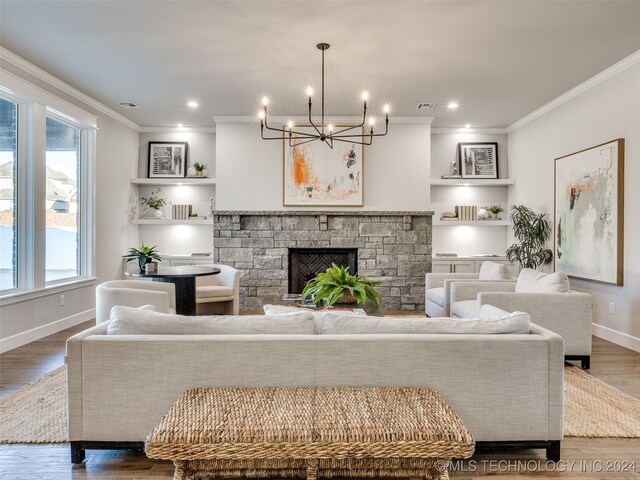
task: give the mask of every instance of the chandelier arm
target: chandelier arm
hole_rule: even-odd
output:
[[[334,138],[335,141],[346,143],[361,145],[366,146],[372,145],[372,141],[366,142],[361,141],[349,140],[338,138]]]
[[[296,138],[290,139],[289,146],[292,147],[303,145],[307,143],[310,143],[319,140],[319,137],[316,137],[312,138],[303,140],[305,141],[298,142],[294,144],[290,141],[293,140]]]
[[[311,100],[309,100],[308,115],[308,119],[310,124],[316,131],[318,135],[318,136],[322,136],[323,134],[312,121],[311,112],[311,106],[312,108]]]
[[[344,138],[365,137],[379,137],[387,135],[388,131],[388,121],[386,121],[385,125],[385,129],[384,133],[364,133],[361,135],[334,135],[333,137],[337,139],[338,138]]]

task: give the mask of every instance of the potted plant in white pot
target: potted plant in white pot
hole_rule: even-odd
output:
[[[196,162],[193,164],[193,168],[195,169],[197,177],[198,176],[204,176],[204,171],[207,167],[207,165],[202,163]]]
[[[141,203],[147,207],[152,211],[152,216],[158,219],[162,218],[162,213],[160,209],[166,204],[166,200],[158,195],[162,192],[161,191],[160,187],[159,187],[150,193],[149,197],[141,197]]]
[[[128,252],[125,256],[127,263],[131,261],[137,261],[140,273],[145,273],[145,265],[155,260],[161,262],[162,260],[160,255],[157,251],[157,246],[145,246],[143,242],[139,248],[130,248]]]

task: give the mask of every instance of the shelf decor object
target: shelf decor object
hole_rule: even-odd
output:
[[[149,159],[148,178],[170,178],[185,177],[186,173],[188,142],[149,142],[148,155]]]
[[[385,119],[385,128],[384,133],[374,133],[375,118],[367,116],[367,105],[368,95],[366,91],[362,93],[363,109],[362,122],[359,124],[339,127],[325,122],[325,91],[324,87],[325,65],[325,51],[331,47],[328,43],[319,43],[315,46],[322,52],[321,110],[320,124],[318,126],[312,119],[312,99],[313,91],[311,87],[307,87],[308,105],[308,128],[295,128],[292,121],[282,128],[276,128],[268,125],[268,97],[263,97],[263,107],[259,113],[262,140],[279,140],[288,138],[290,147],[318,141],[327,144],[332,150],[335,142],[344,142],[349,144],[368,145],[372,144],[373,137],[384,136],[388,134],[389,114],[389,105],[384,105]],[[272,137],[265,137],[265,129],[279,134]]]
[[[564,271],[570,276],[619,286],[623,285],[624,167],[625,140],[620,138],[615,140],[567,155],[555,159],[555,236],[555,269]]]
[[[460,166],[460,173],[463,179],[498,179],[498,144],[494,142],[477,142],[475,143],[458,143],[458,150]]]

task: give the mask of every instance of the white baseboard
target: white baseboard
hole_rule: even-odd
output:
[[[640,352],[640,338],[594,323],[592,325],[592,333],[593,335],[637,352]]]
[[[63,330],[95,318],[95,309],[90,309],[59,320],[22,332],[0,340],[0,354],[27,344],[53,334]]]

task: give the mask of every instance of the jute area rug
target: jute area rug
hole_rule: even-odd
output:
[[[567,366],[564,371],[565,415],[564,432],[566,437],[614,438],[640,438],[640,400],[633,397],[593,377],[577,367]],[[0,400],[0,444],[12,444],[63,443],[68,442],[67,424],[68,426],[66,379],[66,367],[62,366],[43,377]]]

